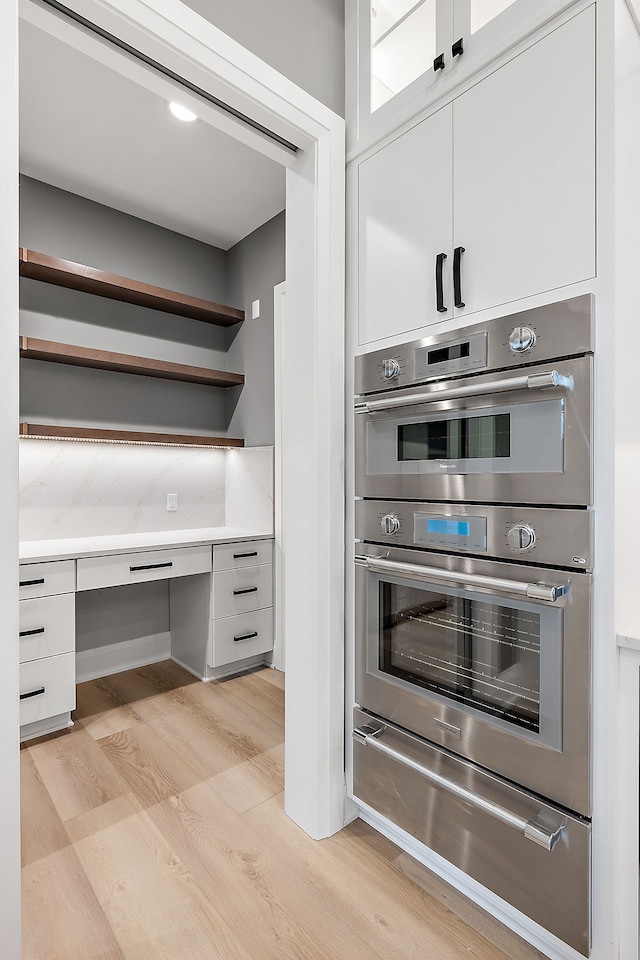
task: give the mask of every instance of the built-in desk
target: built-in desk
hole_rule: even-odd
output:
[[[75,626],[75,595],[80,592],[159,580],[169,580],[171,657],[204,681],[235,673],[261,662],[273,646],[272,536],[245,530],[224,527],[72,539],[22,542],[20,546],[20,702],[21,740],[71,726],[71,712],[75,707],[76,659]]]

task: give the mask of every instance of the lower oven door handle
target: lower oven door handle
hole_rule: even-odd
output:
[[[405,396],[399,396],[357,403],[354,410],[358,413],[370,413],[421,404],[468,397],[527,389],[541,389],[551,387],[561,387],[572,390],[575,383],[572,376],[565,376],[554,370],[534,374],[481,383],[472,382],[453,387]]]
[[[553,603],[566,593],[566,585],[521,582],[481,575],[450,571],[421,565],[387,560],[382,558],[356,556],[355,561],[358,565],[366,566],[371,572],[396,574],[407,578],[421,581],[454,583],[474,587],[489,589],[495,592],[514,594],[529,599]]]
[[[408,767],[432,783],[489,815],[522,834],[528,839],[550,851],[552,851],[565,830],[565,825],[561,824],[553,830],[535,817],[529,820],[494,802],[471,791],[439,774],[390,746],[381,739],[387,728],[383,725],[378,729],[374,729],[370,726],[355,729],[353,735],[356,740]]]

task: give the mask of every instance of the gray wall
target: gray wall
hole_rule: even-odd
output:
[[[338,114],[344,117],[345,83],[344,71],[345,49],[344,16],[344,0],[239,0],[182,0],[192,9]]]
[[[211,300],[229,303],[226,252],[23,176],[20,185],[20,245]],[[52,422],[188,433],[226,433],[227,401],[223,389],[34,361],[21,361],[21,420]],[[21,279],[21,333],[28,336],[220,369],[233,369],[227,365],[226,330],[221,327],[100,298],[40,282]]]
[[[283,212],[242,240],[228,251],[228,279],[230,296],[246,313],[244,324],[228,329],[228,356],[230,368],[245,372],[246,381],[241,390],[234,388],[228,391],[229,436],[244,436],[247,445],[272,445],[274,441],[274,397],[273,358],[274,286],[285,279],[285,216]],[[254,300],[260,300],[260,318],[251,319],[251,305]]]
[[[244,387],[229,390],[30,360],[21,360],[21,420],[199,434],[211,433],[244,438],[247,445],[271,445],[274,439],[273,382],[273,287],[285,278],[285,222],[284,211],[226,252],[29,178],[20,177],[20,244],[29,248],[244,309],[248,319],[227,329],[21,278],[21,333],[27,336],[243,373],[247,379]],[[260,299],[261,318],[251,320],[251,303]]]

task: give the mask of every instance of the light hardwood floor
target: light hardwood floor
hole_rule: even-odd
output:
[[[321,843],[310,840],[283,812],[283,675],[268,669],[217,683],[203,684],[169,661],[79,685],[74,728],[22,747],[23,960],[351,960],[538,960],[542,956],[455,892],[360,820]]]

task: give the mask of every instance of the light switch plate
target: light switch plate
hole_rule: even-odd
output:
[[[252,302],[251,309],[251,313],[252,319],[258,319],[260,315],[260,300],[258,299]]]

